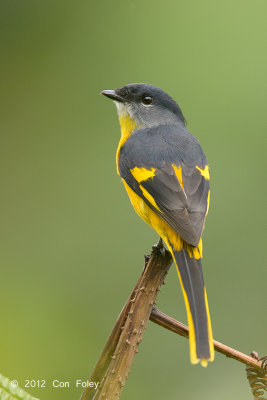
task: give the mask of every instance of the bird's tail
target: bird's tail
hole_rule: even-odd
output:
[[[200,361],[202,366],[207,366],[208,361],[213,361],[214,357],[214,351],[212,331],[208,304],[206,290],[203,278],[201,260],[201,242],[198,248],[194,248],[185,243],[180,251],[174,250],[174,247],[167,243],[173,256],[182,288],[187,312],[189,330],[190,356],[191,362],[194,364]]]

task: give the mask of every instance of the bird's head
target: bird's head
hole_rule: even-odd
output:
[[[123,132],[125,130],[129,132],[140,128],[147,128],[158,125],[171,124],[185,124],[185,120],[179,105],[168,94],[158,87],[149,84],[141,83],[133,83],[114,90],[105,90],[100,93],[110,98],[115,102],[117,109],[121,127]]]

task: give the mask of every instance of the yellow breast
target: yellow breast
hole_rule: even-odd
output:
[[[116,155],[116,161],[117,173],[119,174],[118,164],[119,160],[119,153],[122,146],[127,140],[131,135],[134,130],[137,129],[137,125],[135,121],[131,118],[129,114],[123,111],[119,111],[119,109],[118,108],[119,120],[121,128],[121,136]]]

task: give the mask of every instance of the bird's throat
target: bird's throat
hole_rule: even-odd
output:
[[[128,109],[127,105],[119,102],[115,102],[118,114],[121,130],[121,139],[124,139],[124,143],[126,141],[131,134],[138,126],[135,120],[132,116],[129,109]]]
[[[138,128],[138,126],[136,122],[125,109],[125,107],[121,107],[120,103],[117,107],[118,114],[121,130],[121,136],[119,144],[117,150],[116,159],[117,171],[119,175],[118,165],[119,155],[120,150],[123,145],[131,135],[134,130]]]
[[[125,115],[119,115],[119,119],[121,130],[121,139],[125,138],[126,141],[128,138],[137,127],[136,121],[132,119],[129,114]]]

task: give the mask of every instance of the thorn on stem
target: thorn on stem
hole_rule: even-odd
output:
[[[153,245],[152,248],[152,253],[160,255],[165,255],[165,248],[163,242],[161,238],[159,238],[159,240],[156,245]]]
[[[149,263],[148,262],[150,258],[150,254],[146,254],[148,255],[144,255],[145,261],[145,263]]]

